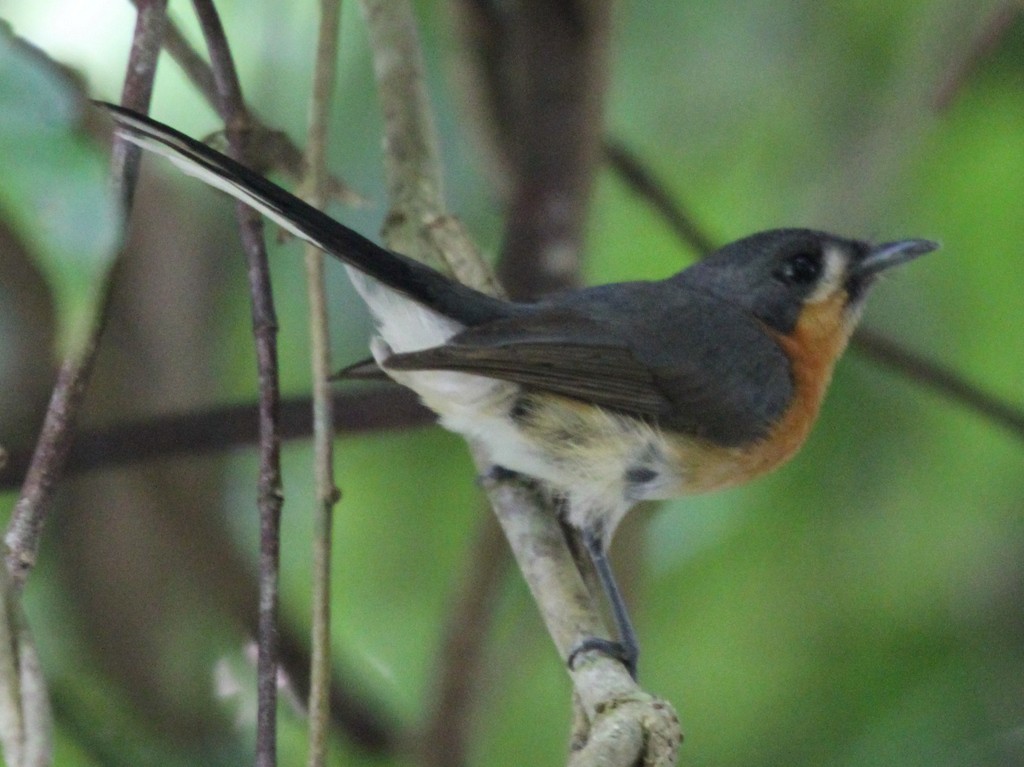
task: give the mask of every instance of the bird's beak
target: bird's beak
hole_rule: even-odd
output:
[[[933,241],[921,239],[912,239],[881,244],[872,248],[865,257],[856,264],[854,271],[856,277],[869,277],[877,274],[882,271],[907,262],[939,248],[939,244]]]

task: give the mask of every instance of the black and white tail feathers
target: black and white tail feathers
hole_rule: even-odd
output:
[[[145,149],[166,157],[183,171],[224,192],[257,210],[293,234],[386,286],[441,315],[464,325],[472,325],[510,315],[512,305],[481,293],[403,255],[387,250],[323,213],[242,164],[162,123],[130,110],[104,102],[94,102],[113,116],[120,133],[127,139]]]

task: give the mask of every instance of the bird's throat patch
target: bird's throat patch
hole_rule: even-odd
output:
[[[772,446],[765,454],[765,471],[789,459],[804,442],[816,418],[832,375],[834,365],[845,349],[853,327],[846,319],[847,297],[845,291],[838,291],[828,298],[805,306],[792,333],[775,337],[790,359],[794,386],[794,401],[778,424],[774,427],[767,441]]]

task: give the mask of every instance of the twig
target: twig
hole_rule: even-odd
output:
[[[248,269],[252,307],[252,320],[258,368],[259,410],[259,470],[257,499],[260,521],[259,596],[257,682],[258,709],[257,714],[256,763],[258,767],[274,767],[277,761],[276,746],[280,517],[283,500],[281,485],[279,418],[279,389],[276,340],[277,323],[271,290],[269,269],[260,214],[242,203],[236,203],[236,213]],[[236,71],[222,25],[211,0],[192,0],[209,51],[218,97],[217,109],[225,123],[230,155],[245,163],[248,120]]]
[[[575,728],[571,764],[575,767],[643,765],[654,767],[674,765],[682,737],[678,719],[671,706],[640,689],[621,663],[600,653],[588,652],[577,657],[572,676],[576,703],[582,710],[584,722]],[[556,520],[524,485],[505,482],[489,483],[488,491],[498,517],[555,644],[564,658],[586,638],[605,634],[607,630],[589,589],[584,582]]]
[[[38,655],[19,596],[6,570],[0,568],[0,761],[15,767],[46,767],[52,762],[52,717],[48,691],[41,669]]]
[[[482,135],[492,138],[491,150],[506,178],[510,193],[503,248],[498,268],[503,283],[513,297],[532,297],[577,286],[580,280],[580,262],[591,187],[601,159],[602,108],[606,90],[607,42],[612,4],[599,0],[570,4],[531,0],[513,4],[489,4],[463,0],[455,3],[468,60],[469,104],[478,106]],[[578,710],[574,720],[581,726],[575,736],[581,743],[590,740],[591,712]],[[468,728],[457,724],[444,732],[441,750],[457,751],[456,736]],[[576,558],[585,578],[593,574],[588,557]],[[444,709],[454,715],[467,708],[448,701]],[[472,686],[465,683],[448,688],[469,695]],[[461,676],[463,668],[452,666],[450,673]],[[565,527],[570,545],[575,532]]]
[[[953,402],[1024,438],[1024,409],[1015,406],[984,391],[955,372],[910,350],[879,332],[861,328],[852,336],[851,349],[896,370],[910,380],[937,391]],[[705,248],[713,242],[672,197],[660,182],[644,166],[641,160],[624,147],[619,149],[629,160],[629,165],[642,170],[639,182],[637,174],[623,173],[618,162],[611,165],[638,194],[669,220],[686,220],[697,238],[677,232],[682,241],[698,250],[703,255],[711,250],[697,247],[697,243],[706,243]]]
[[[65,473],[75,474],[176,456],[219,452],[236,447],[254,445],[258,439],[258,409],[253,402],[126,421],[109,427],[79,431],[67,459]],[[420,404],[409,390],[392,386],[357,392],[342,391],[333,393],[334,431],[348,435],[385,430],[414,428],[434,423],[435,415]],[[280,432],[282,439],[308,438],[312,433],[311,397],[297,397],[281,401]],[[21,485],[29,466],[31,451],[23,449],[11,449],[6,466],[0,467],[0,491],[9,491]]]
[[[3,660],[0,690],[3,701],[3,754],[10,764],[48,765],[52,757],[52,727],[48,693],[34,645],[18,596],[35,562],[43,526],[58,481],[63,477],[78,418],[108,315],[116,269],[122,254],[118,254],[108,268],[94,278],[98,299],[88,320],[89,328],[79,347],[71,351],[60,367],[41,432],[5,537],[7,571],[0,574]],[[122,93],[122,103],[141,111],[148,109],[164,25],[166,0],[153,0],[141,8],[136,21]],[[110,178],[112,192],[121,203],[126,216],[131,209],[138,169],[139,150],[124,140],[115,138],[111,157]]]
[[[14,508],[5,538],[7,567],[15,586],[20,588],[35,563],[42,529],[57,483],[63,475],[79,414],[105,326],[118,264],[122,255],[118,254],[105,273],[98,277],[97,299],[88,332],[80,348],[69,354],[59,368],[55,385],[32,460],[26,473],[21,495]],[[165,18],[166,0],[152,0],[141,5],[134,32],[122,94],[122,104],[141,112],[148,111]],[[114,138],[110,175],[113,194],[121,200],[126,216],[131,209],[138,167],[139,149],[122,138]]]
[[[484,639],[487,635],[498,591],[510,564],[509,549],[494,515],[486,515],[480,519],[462,575],[457,581],[461,585],[451,601],[453,605],[446,618],[437,664],[431,706],[420,742],[420,767],[456,767],[468,763],[467,746],[477,682],[482,671]]]
[[[971,41],[966,51],[960,56],[954,57],[945,71],[932,99],[933,108],[938,112],[942,112],[949,108],[968,80],[975,72],[983,60],[992,53],[1014,23],[1024,15],[1024,9],[1018,0],[1008,0],[995,8]]]
[[[444,248],[439,248],[434,223],[439,217],[445,220],[434,132],[423,89],[421,56],[414,20],[408,3],[397,0],[361,0],[369,32],[385,126],[387,154],[386,167],[393,206],[386,232],[390,246],[418,259],[449,255],[456,246],[460,257],[476,253],[468,239],[448,230]],[[488,483],[488,495],[562,658],[566,658],[584,636],[605,635],[607,629],[580,576],[551,506],[521,483]],[[629,765],[644,760],[651,766],[674,764],[675,750],[660,751],[657,744],[678,742],[678,724],[670,707],[641,691],[617,661],[588,652],[572,678],[592,725],[585,764]],[[627,730],[637,736],[627,738],[632,751],[616,751],[616,761],[601,761]],[[489,467],[489,461],[479,445],[469,445],[481,473]]]
[[[384,119],[385,143],[384,166],[390,209],[383,236],[402,251],[404,242],[409,240],[411,249],[424,240],[424,224],[444,214],[443,185],[436,130],[426,94],[415,21],[404,1],[390,3],[383,0],[361,0],[371,42],[374,70]]]
[[[391,207],[383,235],[392,248],[433,264],[468,283],[493,294],[501,290],[479,259],[472,244],[453,219],[446,217],[442,189],[442,171],[431,111],[428,106],[416,25],[407,3],[394,0],[360,0],[367,20],[382,112],[385,118],[385,167]],[[446,619],[446,628],[435,686],[436,694],[419,744],[418,755],[423,765],[459,765],[464,761],[470,691],[474,686],[489,607],[504,556],[487,558],[485,565],[473,567],[466,588],[460,593]],[[497,527],[491,519],[482,529],[472,560],[478,566],[480,556],[486,554],[479,544],[480,539],[493,540]],[[471,447],[479,471],[485,471],[489,462],[476,445]]]
[[[899,344],[874,330],[862,328],[857,331],[854,340],[857,350],[870,359],[891,368],[907,377],[937,392],[953,402],[973,410],[978,414],[1007,429],[1019,438],[1024,439],[1024,411],[973,385],[957,373],[938,363],[903,347]]]
[[[251,112],[247,112],[249,129],[249,153],[250,167],[265,172],[271,169],[282,171],[297,181],[307,172],[303,153],[293,141],[282,131],[269,127]],[[188,41],[174,21],[169,19],[162,44],[200,94],[217,110],[218,97],[214,74],[209,65]],[[326,180],[328,197],[349,205],[360,205],[366,203],[363,197],[337,177],[329,175]],[[143,4],[144,0],[129,0],[136,6]]]
[[[619,177],[636,194],[647,201],[669,226],[679,240],[691,247],[700,256],[705,256],[715,250],[715,245],[690,214],[653,174],[640,158],[620,142],[612,138],[605,138],[604,151],[605,160]]]
[[[333,509],[340,496],[334,477],[333,405],[328,377],[331,369],[326,289],[324,282],[324,254],[315,247],[307,244],[305,254],[309,308],[313,389],[313,418],[315,461],[316,508],[314,514],[312,591],[311,680],[308,703],[309,717],[308,767],[322,767],[326,763],[330,717],[331,652],[330,625],[332,522]],[[319,209],[325,205],[327,180],[326,163],[327,130],[331,97],[335,82],[341,7],[340,0],[321,0],[307,143],[305,188],[308,202]]]

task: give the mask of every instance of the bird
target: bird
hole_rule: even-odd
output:
[[[931,239],[903,239],[876,244],[807,228],[775,228],[740,238],[665,280],[624,282],[569,290],[529,302],[505,300],[480,292],[400,253],[382,247],[236,161],[162,123],[115,105],[100,102],[124,137],[257,210],[293,234],[341,261],[375,320],[376,333],[369,345],[376,364],[388,377],[414,391],[444,427],[484,446],[495,471],[523,476],[547,488],[566,524],[578,532],[611,608],[618,638],[587,637],[565,659],[571,669],[591,649],[619,659],[636,679],[640,644],[606,554],[621,519],[639,502],[707,492],[743,484],[785,463],[800,449],[815,422],[835,367],[860,319],[869,292],[882,273],[939,248]]]

